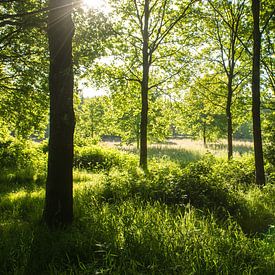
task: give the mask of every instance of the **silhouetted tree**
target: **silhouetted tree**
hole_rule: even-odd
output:
[[[260,0],[252,0],[253,25],[253,60],[252,83],[252,105],[253,127],[254,149],[255,159],[256,179],[256,183],[260,185],[264,185],[265,183],[264,165],[263,158],[262,141],[261,130],[260,107],[260,60],[261,40],[261,36],[259,24],[260,22]]]
[[[72,40],[74,32],[74,25],[71,17],[72,7],[72,2],[69,0],[49,0],[48,32],[50,55],[50,69],[49,78],[50,100],[50,131],[49,144],[48,173],[46,187],[46,198],[44,212],[44,218],[48,226],[52,227],[71,224],[73,217],[72,166],[73,164],[73,139],[74,127],[73,96],[73,81],[72,58]]]

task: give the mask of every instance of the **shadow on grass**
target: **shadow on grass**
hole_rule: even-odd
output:
[[[233,145],[233,152],[235,153],[239,153],[241,155],[246,153],[250,153],[253,152],[253,147],[250,145],[245,145],[240,144],[236,145]],[[209,143],[206,148],[209,149],[216,151],[226,151],[227,149],[227,144],[215,143]]]
[[[28,178],[24,177],[20,177],[8,174],[5,175],[1,175],[0,178],[0,194],[4,195],[8,193],[15,192],[16,192],[23,189],[29,192],[31,192],[35,190],[40,187],[45,187],[46,177],[40,177],[35,179],[32,177]]]
[[[271,261],[265,262],[262,253],[269,256],[270,251],[266,244],[265,250],[256,246],[257,244],[247,238],[239,231],[234,223],[223,228],[206,216],[198,217],[194,211],[184,210],[182,214],[172,211],[164,204],[131,198],[113,203],[100,202],[87,193],[82,196],[76,196],[75,201],[75,220],[72,226],[64,230],[49,231],[40,221],[43,205],[43,197],[34,198],[28,195],[9,201],[10,205],[19,214],[1,219],[0,226],[1,243],[0,248],[0,259],[1,273],[6,274],[139,274],[213,274],[229,271],[234,274],[241,269],[249,271],[250,266],[257,268],[264,274],[268,274],[272,267]],[[223,240],[219,239],[223,233]],[[215,255],[219,255],[218,261]],[[21,216],[24,209],[25,214]]]

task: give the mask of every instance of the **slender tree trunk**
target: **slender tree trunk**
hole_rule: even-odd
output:
[[[177,133],[176,132],[176,128],[173,124],[172,127],[172,135],[175,139]]]
[[[140,121],[139,116],[137,116],[136,121],[136,135],[137,149],[138,151],[140,148],[140,133],[139,135],[140,127]]]
[[[206,148],[207,147],[206,134],[206,124],[204,121],[203,128],[203,137],[204,147]]]
[[[92,125],[91,130],[91,136],[93,140],[94,136],[94,108],[92,108],[91,111],[91,121]]]
[[[254,149],[255,160],[256,178],[256,183],[260,185],[264,185],[265,183],[264,163],[263,158],[262,140],[261,131],[260,106],[260,61],[261,39],[261,35],[259,27],[260,15],[260,0],[252,0],[253,26],[253,58],[252,81],[252,105],[253,127]]]
[[[232,158],[233,154],[233,135],[232,116],[231,110],[232,100],[233,91],[232,86],[232,79],[233,78],[229,77],[228,83],[228,87],[227,104],[226,108],[227,126],[227,133],[228,151],[228,160],[230,160]]]
[[[73,81],[72,58],[72,39],[74,31],[74,26],[71,18],[72,4],[70,0],[49,0],[48,33],[50,56],[50,69],[49,78],[50,100],[50,135],[49,142],[48,173],[46,187],[46,195],[44,212],[43,216],[48,226],[52,227],[68,225],[72,222],[73,216],[72,168],[73,162],[73,137],[74,127],[73,96]]]
[[[147,136],[148,114],[148,99],[149,67],[149,56],[148,51],[149,35],[148,31],[149,23],[149,0],[145,0],[144,13],[144,17],[143,42],[143,52],[142,50],[143,58],[143,71],[141,87],[141,91],[142,107],[141,113],[140,134],[140,166],[144,171],[148,171],[147,158]]]

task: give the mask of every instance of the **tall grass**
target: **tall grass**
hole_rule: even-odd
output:
[[[39,216],[42,210],[43,194],[35,190],[30,194],[22,194],[15,197],[11,196],[5,197],[5,203],[1,201],[1,208],[5,207],[17,213],[5,222],[1,218],[0,231],[2,237],[0,257],[1,273],[6,274],[219,274],[272,274],[275,268],[273,250],[275,242],[273,232],[262,238],[248,238],[234,221],[228,219],[222,223],[218,223],[212,214],[204,215],[190,206],[171,208],[159,202],[145,202],[140,199],[132,198],[115,203],[100,202],[83,189],[78,191],[75,197],[75,221],[72,227],[64,231],[51,232],[45,227],[39,224]]]
[[[9,181],[1,181],[0,189],[0,274],[227,274],[275,274],[275,188],[271,179],[265,187],[261,188],[254,185],[254,176],[253,159],[249,156],[238,158],[230,162],[207,155],[180,150],[177,155],[175,149],[159,153],[157,148],[152,148],[148,174],[137,168],[137,157],[132,154],[122,153],[112,148],[93,147],[80,149],[76,155],[77,169],[74,170],[74,208],[75,218],[72,226],[64,230],[50,231],[41,221],[45,192],[44,186],[34,180],[25,182]],[[94,156],[99,156],[96,162],[91,161]]]

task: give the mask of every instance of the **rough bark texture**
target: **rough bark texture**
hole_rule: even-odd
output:
[[[143,71],[141,87],[141,91],[142,107],[141,113],[140,136],[140,166],[144,171],[148,171],[147,158],[147,136],[148,114],[148,93],[149,87],[148,89],[149,77],[149,56],[148,51],[149,35],[148,31],[149,23],[149,1],[145,0],[144,13],[144,19],[143,42]]]
[[[49,78],[50,100],[50,135],[49,142],[48,173],[46,187],[46,196],[44,212],[44,218],[46,223],[51,227],[61,226],[71,224],[73,217],[73,203],[72,180],[73,150],[74,117],[73,106],[73,81],[72,58],[72,39],[74,31],[74,27],[71,16],[72,6],[70,0],[49,0],[48,33],[50,56],[50,69]]]
[[[252,81],[252,105],[253,127],[254,149],[255,159],[256,179],[256,183],[260,185],[265,185],[265,178],[263,157],[262,142],[261,130],[260,107],[260,59],[261,39],[261,35],[259,27],[260,7],[260,0],[252,0],[252,9],[254,25],[253,28],[253,58]]]

